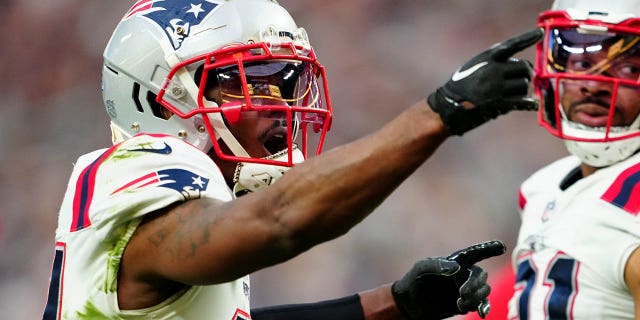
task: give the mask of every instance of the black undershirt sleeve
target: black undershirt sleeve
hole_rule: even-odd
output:
[[[360,301],[360,296],[356,294],[348,297],[312,303],[283,305],[252,309],[251,314],[252,320],[349,320],[365,320],[364,313]]]

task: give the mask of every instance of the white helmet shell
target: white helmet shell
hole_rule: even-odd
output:
[[[260,40],[260,33],[269,28],[293,33],[300,32],[290,14],[274,0],[207,0],[196,6],[188,1],[177,0],[155,1],[144,0],[136,3],[117,26],[104,52],[103,81],[102,85],[104,104],[111,119],[114,143],[142,132],[177,136],[206,152],[212,147],[211,137],[204,127],[201,113],[185,119],[175,116],[166,119],[160,112],[161,107],[154,101],[170,70],[180,62],[231,44],[244,44]],[[187,68],[187,73],[173,79],[167,91],[175,106],[185,113],[197,106],[196,100],[198,88],[193,79],[197,68],[192,66]]]
[[[552,6],[551,10],[564,10],[575,20],[585,20],[590,18],[594,18],[609,23],[618,23],[627,19],[640,16],[640,2],[636,1],[622,0],[555,0]]]

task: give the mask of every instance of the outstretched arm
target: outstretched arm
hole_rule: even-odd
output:
[[[496,93],[500,86],[490,86],[485,91],[472,90],[466,85],[475,85],[475,81],[451,81],[444,86],[448,94],[455,93],[455,98],[444,95],[446,103],[435,102],[437,107],[423,100],[410,107],[378,131],[346,145],[336,148],[296,166],[269,188],[226,203],[209,199],[190,200],[165,209],[146,219],[135,232],[125,250],[120,269],[118,293],[122,303],[137,307],[153,305],[167,297],[155,289],[175,285],[202,285],[226,282],[255,271],[287,260],[318,244],[342,235],[372,212],[393,190],[433,154],[439,145],[452,133],[462,134],[451,130],[472,119],[474,124],[461,130],[466,131],[498,115],[521,107],[521,103],[513,103],[518,98],[525,99],[526,90],[504,95]],[[527,86],[531,75],[526,62],[509,59],[508,54],[513,54],[538,40],[535,34],[529,33],[482,53],[484,64],[468,75],[468,79],[489,77],[498,71],[502,75],[505,68],[519,70],[506,73],[519,79],[517,87]],[[492,105],[500,106],[498,113],[491,109]],[[502,52],[497,59],[492,50]],[[467,96],[466,92],[474,92],[473,96]],[[496,95],[504,98],[490,98]]]
[[[230,202],[223,202],[205,198],[183,202],[167,209],[146,220],[135,232],[124,253],[122,272],[146,273],[155,274],[182,283],[195,285],[227,282],[260,269],[289,259],[317,244],[340,236],[364,218],[406,178],[428,158],[448,135],[438,115],[431,110],[424,100],[406,110],[380,130],[356,141],[329,151],[294,167],[273,185],[262,191],[249,194]]]

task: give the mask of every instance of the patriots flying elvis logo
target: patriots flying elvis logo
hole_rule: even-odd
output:
[[[133,180],[116,190],[111,194],[116,194],[124,190],[130,191],[150,186],[166,188],[174,190],[182,194],[185,200],[197,198],[200,198],[202,191],[206,190],[210,180],[187,170],[179,169],[169,169],[150,173],[148,174]]]
[[[210,0],[140,0],[134,5],[124,17],[123,20],[136,16],[143,16],[149,18],[160,26],[171,40],[173,46],[176,50],[180,48],[185,38],[189,36],[193,27],[199,25],[215,8],[219,6],[218,2]]]

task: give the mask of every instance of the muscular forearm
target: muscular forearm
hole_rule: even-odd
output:
[[[297,246],[293,251],[301,252],[311,246],[343,234],[364,218],[433,153],[448,135],[438,115],[431,110],[425,102],[419,102],[380,130],[354,142],[332,150],[319,157],[313,158],[291,170],[267,192],[261,195],[265,198],[261,202],[270,206],[279,223],[291,232],[293,243]]]
[[[507,40],[472,58],[463,68],[474,68],[462,79],[452,79],[430,96],[431,107],[423,100],[404,112],[380,130],[368,136],[309,160],[287,174],[272,187],[276,189],[262,195],[268,200],[263,203],[275,204],[276,215],[280,225],[291,232],[292,253],[296,254],[316,244],[336,237],[344,233],[365,217],[434,152],[450,133],[461,135],[491,119],[515,109],[533,110],[538,104],[527,96],[532,70],[528,63],[509,57],[542,39],[541,30],[535,30]],[[517,83],[513,86],[506,86],[505,83]]]

